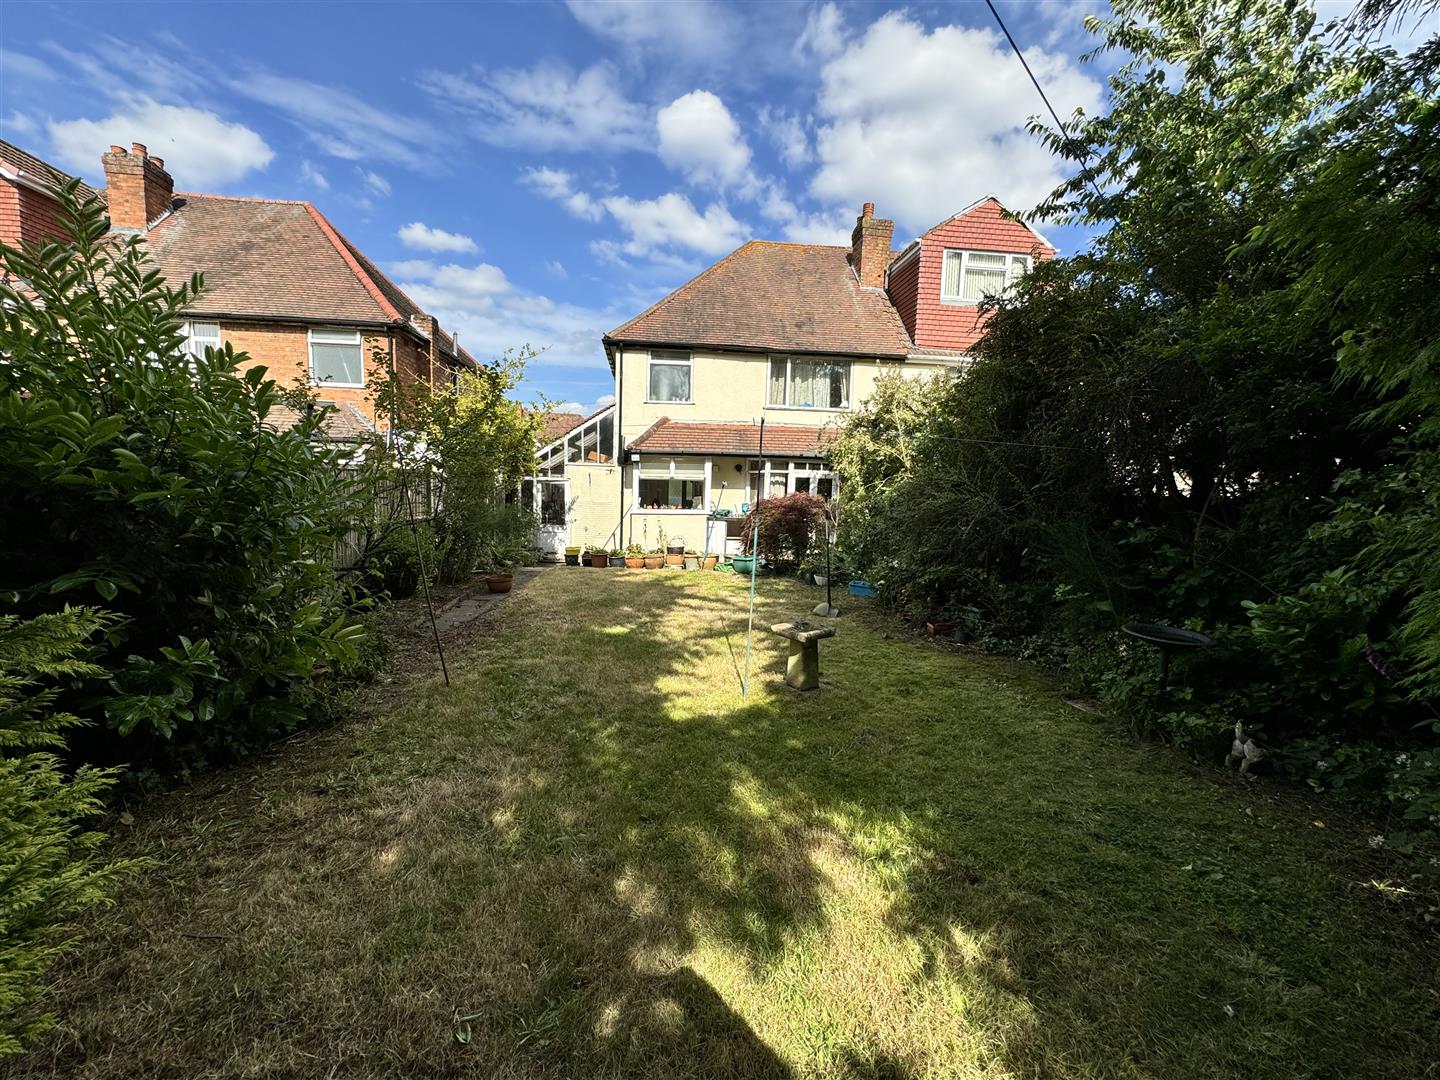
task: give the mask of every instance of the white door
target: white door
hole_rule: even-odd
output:
[[[542,556],[561,556],[565,547],[569,544],[568,497],[568,479],[535,478],[535,510],[538,516],[537,546]]]

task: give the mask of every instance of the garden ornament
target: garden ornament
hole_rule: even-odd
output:
[[[1239,762],[1239,776],[1248,776],[1251,765],[1263,759],[1264,751],[1246,734],[1242,721],[1237,721],[1235,725],[1235,737],[1230,751],[1225,760],[1227,768],[1232,762]]]

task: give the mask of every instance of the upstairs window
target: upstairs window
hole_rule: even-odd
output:
[[[312,380],[315,384],[348,387],[365,387],[363,366],[361,333],[357,330],[331,329],[310,329],[309,334],[310,361]]]
[[[773,406],[801,408],[843,409],[848,407],[850,372],[850,361],[797,357],[772,357],[770,363],[770,376],[768,384],[767,403]]]
[[[688,352],[655,350],[650,353],[648,377],[647,401],[661,403],[692,403],[692,358]]]
[[[945,250],[942,278],[942,301],[966,304],[977,303],[986,296],[1000,293],[1031,269],[1031,257],[1026,255],[957,250]]]
[[[218,323],[187,321],[182,324],[182,332],[184,339],[182,354],[198,359],[203,358],[207,347],[219,350],[221,346],[221,331]]]

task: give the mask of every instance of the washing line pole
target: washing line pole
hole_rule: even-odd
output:
[[[757,494],[751,540],[751,562],[749,608],[742,688],[742,697],[748,697],[748,688],[756,588],[756,577],[759,558],[759,537],[761,525],[760,507],[763,501],[763,492],[765,481],[763,450],[765,420],[762,415],[759,424],[759,433],[757,483]]]

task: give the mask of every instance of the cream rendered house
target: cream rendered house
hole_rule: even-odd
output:
[[[847,247],[751,241],[603,339],[615,380],[615,401],[541,448],[532,497],[542,519],[542,546],[553,553],[568,544],[615,548],[638,542],[648,550],[677,537],[694,550],[724,554],[738,551],[739,517],[756,499],[808,491],[830,499],[840,492],[825,457],[826,439],[869,394],[887,370],[929,374],[963,365],[967,350],[983,331],[975,305],[1054,250],[1028,226],[1005,217],[999,202],[989,196],[936,226],[899,252],[891,251],[893,222],[876,218],[867,202]]]

